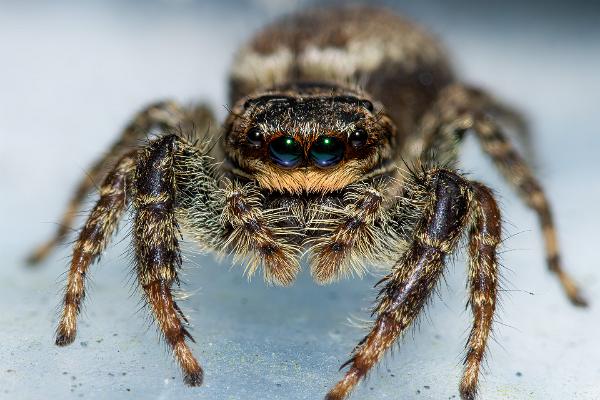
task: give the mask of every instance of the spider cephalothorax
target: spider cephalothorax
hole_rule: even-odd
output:
[[[231,173],[255,180],[263,188],[275,191],[296,193],[329,192],[340,190],[390,162],[395,129],[391,121],[379,104],[376,110],[374,103],[366,95],[337,85],[318,83],[298,83],[278,87],[243,98],[237,102],[225,124],[224,148],[231,165]]]
[[[496,250],[501,238],[500,213],[491,190],[457,172],[457,148],[467,132],[473,133],[503,174],[538,216],[544,233],[548,266],[557,275],[569,299],[576,305],[586,305],[576,285],[563,269],[550,207],[540,184],[503,130],[503,123],[512,123],[518,132],[525,133],[520,114],[482,91],[457,81],[441,46],[421,29],[388,11],[368,8],[318,9],[286,17],[263,30],[238,53],[230,76],[232,110],[218,133],[211,113],[206,106],[183,107],[174,102],[160,102],[147,107],[130,123],[108,154],[96,163],[81,183],[54,238],[31,255],[31,261],[40,261],[67,233],[77,209],[95,181],[102,180],[98,201],[75,243],[55,343],[65,345],[74,342],[79,311],[85,292],[85,279],[90,265],[102,252],[129,204],[133,214],[132,236],[138,280],[158,326],[180,366],[187,385],[200,386],[204,374],[188,345],[187,321],[171,295],[182,261],[179,245],[180,229],[204,248],[245,262],[248,275],[260,270],[268,283],[290,285],[300,269],[299,259],[306,253],[312,276],[320,284],[365,271],[366,262],[380,263],[387,271],[374,307],[372,329],[353,351],[345,377],[325,396],[328,400],[343,400],[420,314],[441,277],[447,260],[466,236],[469,256],[469,302],[473,315],[460,390],[463,400],[476,397],[480,366],[491,329],[498,291],[498,267]],[[201,136],[206,132],[222,138],[218,152]],[[138,144],[158,128],[164,132],[144,145]]]

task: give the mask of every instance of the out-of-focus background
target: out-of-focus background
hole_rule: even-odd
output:
[[[320,399],[341,375],[337,370],[364,332],[347,322],[347,317],[367,318],[376,277],[345,281],[326,287],[315,286],[305,272],[291,289],[271,288],[257,278],[248,284],[238,268],[188,253],[184,286],[193,296],[183,304],[193,321],[194,351],[206,370],[205,385],[194,390],[183,386],[178,369],[149,322],[131,279],[126,225],[93,271],[77,341],[68,348],[55,348],[52,337],[70,246],[63,246],[35,271],[22,263],[27,251],[50,235],[75,184],[91,161],[105,150],[132,114],[150,101],[168,97],[185,102],[206,98],[223,117],[227,103],[225,81],[234,50],[256,29],[278,15],[303,6],[304,1],[115,1],[0,2],[0,290],[0,399],[74,398],[111,399]],[[482,399],[600,399],[600,346],[596,343],[600,325],[600,292],[598,262],[599,135],[600,75],[600,10],[592,1],[462,2],[437,0],[386,4],[424,24],[445,41],[464,80],[481,85],[526,111],[535,133],[537,171],[553,203],[566,263],[593,305],[585,311],[568,305],[555,279],[546,272],[540,234],[535,218],[502,181],[471,139],[463,151],[464,169],[491,185],[500,195],[506,223],[503,263],[504,292],[481,388]],[[466,298],[464,257],[459,257],[418,329],[414,329],[358,389],[355,399],[457,399],[462,351],[471,316],[464,308]]]

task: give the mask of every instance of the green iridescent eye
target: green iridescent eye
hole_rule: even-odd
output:
[[[343,159],[345,147],[344,143],[340,140],[334,137],[322,136],[313,144],[310,150],[310,156],[313,161],[318,167],[325,168],[333,166],[339,163]]]
[[[302,161],[303,151],[299,143],[295,141],[292,137],[286,136],[282,136],[272,141],[269,145],[269,154],[272,160],[277,164],[285,168],[292,168],[298,165]]]

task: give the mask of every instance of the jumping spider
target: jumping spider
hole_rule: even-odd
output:
[[[171,101],[153,104],[137,115],[108,153],[89,170],[90,179],[82,180],[54,238],[32,255],[31,261],[41,261],[65,236],[84,197],[92,190],[94,181],[103,180],[97,202],[74,245],[56,341],[60,347],[74,342],[88,268],[104,249],[128,205],[134,214],[132,235],[138,281],[156,321],[181,368],[187,385],[201,385],[204,373],[185,341],[192,338],[186,329],[187,322],[170,293],[182,263],[179,244],[180,229],[204,248],[245,261],[248,276],[260,268],[267,283],[289,286],[300,270],[299,258],[306,250],[314,281],[323,285],[348,275],[361,274],[367,261],[392,266],[381,281],[371,330],[353,351],[346,374],[325,397],[330,400],[343,400],[419,315],[442,275],[446,260],[466,235],[469,258],[469,301],[473,316],[460,387],[462,399],[476,398],[479,370],[493,320],[498,290],[497,246],[501,239],[500,213],[492,192],[485,185],[465,178],[456,169],[458,147],[466,133],[474,135],[505,177],[539,218],[544,236],[549,269],[557,275],[569,299],[576,305],[586,305],[575,284],[562,267],[549,203],[540,185],[503,130],[503,121],[525,134],[520,114],[482,91],[458,82],[440,45],[417,26],[384,10],[364,8],[317,9],[286,17],[262,30],[238,53],[230,75],[230,113],[219,132],[207,106],[183,107]],[[201,134],[208,132],[221,138],[216,148]],[[162,132],[156,139],[149,136],[158,129]]]

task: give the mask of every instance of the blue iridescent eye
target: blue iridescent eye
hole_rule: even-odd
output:
[[[269,145],[269,154],[272,160],[277,164],[285,168],[293,168],[302,162],[303,150],[299,143],[295,141],[292,137],[286,136],[282,136],[272,141]]]
[[[345,147],[344,143],[339,139],[332,137],[322,136],[315,141],[310,150],[310,158],[318,167],[325,168],[333,166],[339,163],[343,159]]]

